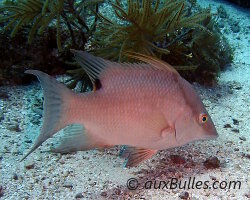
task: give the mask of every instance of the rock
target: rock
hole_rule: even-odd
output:
[[[28,170],[33,169],[34,169],[35,164],[33,163],[31,164],[29,164],[24,167]]]
[[[218,23],[218,27],[221,28],[221,29],[225,27],[225,23],[224,22],[220,20]]]
[[[18,124],[19,123],[14,123],[16,124],[11,124],[7,125],[7,127],[6,128],[11,131],[20,132],[21,130]]]
[[[222,95],[218,93],[217,92],[216,97],[221,98],[222,96]]]
[[[36,113],[37,115],[42,116],[43,114],[43,112],[42,108],[32,107],[32,111]]]
[[[65,160],[61,159],[60,159],[59,163],[61,164],[65,164]]]
[[[236,81],[229,81],[228,84],[229,84],[229,88],[232,90],[240,90],[242,87],[240,83]],[[231,26],[238,26],[238,22],[231,22]]]
[[[185,158],[182,157],[178,155],[170,155],[170,157],[171,161],[175,164],[185,164],[186,162]]]
[[[239,148],[234,148],[234,151],[239,151]]]
[[[238,86],[233,89],[240,90],[243,88],[241,86]],[[240,37],[239,38],[240,40]]]
[[[172,168],[168,168],[168,171],[174,173],[176,172],[176,169]]]
[[[235,125],[239,125],[239,121],[236,119],[232,119],[233,121],[234,126]]]
[[[15,173],[14,172],[13,178],[14,180],[18,180],[18,175]]]
[[[243,153],[242,156],[247,158],[250,159],[250,154]]]
[[[245,194],[245,195],[249,200],[250,198],[250,192],[249,194]]]
[[[84,197],[83,193],[79,192],[81,193],[76,194],[75,198],[83,198]]]
[[[221,167],[220,166],[220,162],[218,158],[216,157],[212,157],[208,158],[204,163],[204,166],[208,169],[213,169]]]
[[[116,195],[120,195],[121,194],[121,190],[119,188],[115,188],[114,193]]]
[[[6,93],[1,91],[0,94],[0,99],[4,99],[5,100],[9,98],[8,94]]]
[[[2,187],[0,184],[0,198],[3,197],[4,193],[3,185]]]
[[[2,112],[0,112],[0,122],[4,120],[4,113]]]
[[[228,92],[229,94],[233,94],[233,90],[231,89],[229,89]]]
[[[179,194],[179,198],[182,199],[188,199],[189,197],[189,193],[185,191],[183,191]]]
[[[210,175],[210,177],[213,181],[217,180],[215,176]]]
[[[63,187],[71,189],[73,188],[73,184],[69,182],[65,182],[63,185]]]
[[[189,162],[185,164],[184,167],[187,168],[191,168],[195,166],[195,163],[193,162]]]
[[[219,6],[217,9],[218,16],[221,18],[225,18],[223,19],[228,18],[228,15],[225,8],[223,6]]]
[[[241,30],[239,25],[237,24],[235,24],[231,26],[231,29],[233,33],[237,33],[241,31],[239,30]]]
[[[101,196],[103,197],[107,197],[107,192],[103,191],[105,192],[101,192]]]
[[[239,133],[239,129],[233,128],[232,131],[236,133]]]
[[[224,127],[225,128],[231,128],[233,127],[229,124],[225,124]]]
[[[238,138],[241,140],[246,141],[246,137],[242,136]]]
[[[35,117],[31,118],[31,123],[36,124],[34,125],[39,125],[40,123],[40,121],[37,117],[33,116]]]

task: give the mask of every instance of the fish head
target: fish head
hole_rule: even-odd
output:
[[[206,109],[200,98],[196,93],[191,84],[187,82],[187,81],[180,77],[179,83],[183,96],[185,103],[183,104],[182,111],[176,120],[175,125],[176,137],[177,143],[181,145],[198,140],[212,139],[218,137],[218,134],[215,127],[213,122]]]

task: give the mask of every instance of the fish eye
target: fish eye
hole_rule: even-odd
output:
[[[199,117],[199,122],[203,124],[207,122],[208,118],[208,115],[204,113],[201,113]]]

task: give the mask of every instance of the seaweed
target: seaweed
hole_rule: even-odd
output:
[[[56,27],[57,33],[57,47],[60,52],[63,50],[61,36],[67,29],[68,34],[71,39],[71,46],[77,46],[78,42],[76,40],[75,32],[82,37],[82,46],[84,46],[87,40],[86,35],[91,35],[93,29],[89,27],[86,23],[84,19],[84,15],[87,7],[93,5],[97,5],[104,0],[97,0],[93,1],[85,0],[86,1],[64,0],[19,0],[17,1],[11,1],[6,3],[0,7],[0,23],[5,23],[5,30],[11,29],[11,36],[14,37],[18,31],[25,26],[29,26],[28,37],[28,43],[31,44],[36,34],[40,35],[51,25]],[[95,27],[93,23],[90,27]],[[96,23],[96,20],[93,22]]]

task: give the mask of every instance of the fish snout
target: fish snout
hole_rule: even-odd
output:
[[[206,138],[209,139],[215,139],[219,136],[217,131],[214,125],[212,126],[211,126],[210,130],[206,131]]]

